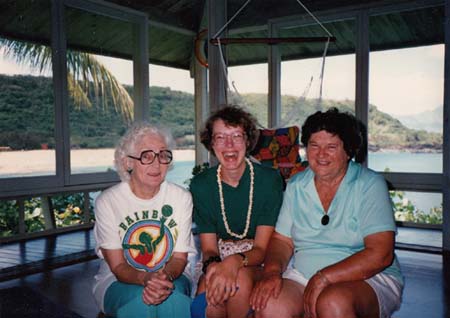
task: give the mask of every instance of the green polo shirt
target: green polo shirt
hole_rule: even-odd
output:
[[[217,181],[217,165],[194,177],[191,182],[190,189],[193,197],[194,209],[194,222],[196,223],[199,233],[216,233],[220,239],[238,239],[229,235],[226,231],[221,211],[218,186]],[[256,232],[256,227],[259,225],[275,226],[282,202],[283,190],[283,181],[278,171],[272,168],[253,163],[254,171],[254,186],[253,205],[249,231],[246,238],[250,239],[254,239]],[[222,183],[225,210],[227,221],[232,232],[239,234],[243,234],[245,229],[249,200],[250,180],[250,173],[248,165],[237,187],[235,188],[223,182]]]

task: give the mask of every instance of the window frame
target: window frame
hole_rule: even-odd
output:
[[[70,159],[70,139],[67,76],[67,61],[66,56],[67,44],[66,37],[65,12],[66,8],[72,8],[128,22],[134,25],[133,29],[134,45],[133,51],[134,103],[134,120],[148,118],[149,83],[148,68],[148,19],[146,14],[128,8],[104,2],[85,0],[72,0],[54,1],[49,0],[51,4],[51,36],[54,106],[55,122],[55,154],[56,174],[51,176],[21,177],[3,178],[0,183],[0,198],[9,198],[22,195],[35,195],[45,193],[54,193],[70,191],[80,191],[107,187],[118,182],[119,178],[115,172],[107,172],[76,174],[71,174]]]
[[[408,1],[403,3],[381,4],[377,7],[372,5],[371,7],[362,5],[352,8],[343,8],[316,14],[319,20],[324,23],[338,20],[354,18],[356,22],[355,39],[356,52],[355,101],[355,116],[368,126],[369,100],[369,56],[370,52],[369,31],[369,22],[370,16],[440,6],[445,6],[446,15],[450,14],[450,6],[443,1],[431,0],[429,1]],[[443,203],[443,225],[438,227],[443,230],[443,250],[450,250],[450,136],[450,123],[444,120],[443,135],[443,173],[413,173],[381,172],[387,181],[391,190],[429,192],[442,193]],[[279,122],[281,110],[280,76],[281,68],[281,58],[276,46],[271,46],[268,53],[269,69],[269,91],[268,102],[269,124],[276,127]],[[450,69],[448,43],[450,43],[450,25],[446,24],[444,43],[446,47],[444,85],[444,118],[448,118],[450,113],[450,103],[448,99],[450,88]],[[302,15],[286,19],[286,18],[271,21],[268,25],[270,36],[277,36],[280,27],[309,25],[313,21],[308,15]],[[434,225],[428,228],[436,228]],[[417,227],[428,227],[421,225]]]

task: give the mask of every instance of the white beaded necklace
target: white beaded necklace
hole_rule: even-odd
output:
[[[251,216],[252,212],[253,199],[254,179],[254,171],[253,166],[251,162],[247,157],[245,160],[249,166],[250,174],[250,179],[249,202],[245,229],[243,234],[239,234],[232,232],[229,226],[226,215],[225,210],[223,194],[221,175],[221,170],[222,166],[219,164],[217,171],[217,179],[221,209],[221,213],[227,233],[231,236],[241,239],[245,238],[247,234],[249,229]]]

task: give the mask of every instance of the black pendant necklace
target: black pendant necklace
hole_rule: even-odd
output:
[[[321,224],[325,226],[326,225],[329,223],[329,217],[326,213],[322,218],[321,220]]]

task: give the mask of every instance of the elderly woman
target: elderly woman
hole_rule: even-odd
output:
[[[94,296],[102,311],[115,317],[189,317],[190,299],[190,281],[184,273],[187,263],[188,253],[196,252],[191,232],[192,214],[192,199],[190,193],[181,187],[166,181],[165,177],[173,158],[170,148],[173,143],[170,133],[146,123],[137,123],[121,138],[115,151],[115,165],[122,182],[106,190],[96,199],[95,208],[96,220],[94,230],[97,245],[96,251],[101,261],[99,272],[95,277]]]
[[[325,112],[318,112],[308,117],[302,128],[302,142],[306,148],[309,168],[293,177],[288,184],[274,234],[271,239],[266,257],[263,278],[256,286],[251,297],[251,303],[257,317],[374,317],[389,317],[400,305],[403,286],[403,279],[394,252],[395,225],[391,203],[385,181],[382,176],[352,161],[363,140],[360,130],[360,124],[353,115],[341,112],[333,108]],[[286,269],[293,254],[293,267]]]
[[[204,275],[200,280],[198,288],[198,295],[193,305],[193,317],[204,316],[198,306],[206,295],[206,316],[211,317],[245,317],[250,309],[249,299],[252,288],[262,271],[261,265],[265,256],[267,245],[275,226],[282,200],[283,181],[277,170],[252,163],[247,156],[257,140],[256,121],[252,115],[236,106],[225,106],[208,119],[201,134],[201,142],[217,159],[219,164],[194,177],[190,185],[194,203],[194,219],[199,233],[203,263],[202,268]]]

